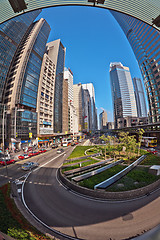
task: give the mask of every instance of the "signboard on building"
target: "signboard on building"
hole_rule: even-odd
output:
[[[53,128],[40,128],[40,134],[52,134],[53,132]]]
[[[29,138],[32,138],[32,133],[29,133]]]
[[[46,125],[51,125],[51,122],[43,121],[43,124]]]

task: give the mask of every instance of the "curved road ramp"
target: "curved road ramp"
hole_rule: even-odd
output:
[[[120,161],[117,161],[108,165],[92,171],[81,175],[79,176],[74,177],[71,179],[77,182],[81,181],[85,179],[100,173],[108,169],[117,165],[118,165],[118,164],[123,162],[123,160],[118,160]]]
[[[146,155],[142,155],[142,156],[127,167],[118,173],[106,180],[94,186],[94,189],[104,189],[111,185],[121,178],[125,175],[135,167],[139,164],[145,159]]]

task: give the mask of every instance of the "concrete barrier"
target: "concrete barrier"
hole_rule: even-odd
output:
[[[146,195],[147,196],[153,191],[159,188],[160,186],[160,179],[153,183],[147,186],[133,190],[128,191],[116,192],[108,192],[104,190],[99,190],[101,189],[94,190],[85,188],[78,185],[72,181],[69,181],[62,173],[60,167],[58,170],[58,177],[60,180],[67,188],[72,190],[80,194],[91,197],[97,199],[118,200],[127,200],[136,198],[141,197]]]
[[[105,165],[105,163],[109,162],[113,159],[110,159],[96,163],[86,166],[78,168],[71,170],[65,171],[64,174],[67,175],[68,175],[84,171],[97,167],[101,165]],[[68,166],[66,165],[65,165],[66,167]]]
[[[118,173],[108,179],[107,179],[104,181],[94,186],[94,189],[100,188],[98,189],[104,189],[111,185],[117,181],[124,176],[136,166],[143,161],[146,156],[144,155],[143,155],[127,167]]]
[[[118,165],[118,164],[123,162],[123,160],[120,160],[113,163],[109,164],[108,165],[97,169],[87,173],[74,177],[71,179],[77,182],[93,176],[106,170],[117,165]]]

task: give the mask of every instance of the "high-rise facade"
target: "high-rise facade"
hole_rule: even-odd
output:
[[[148,99],[149,107],[149,114],[150,122],[154,123],[160,121],[160,32],[154,28],[139,20],[124,14],[118,12],[110,11],[114,17],[120,25],[126,36],[133,50],[138,62],[143,78]]]
[[[133,79],[133,83],[135,95],[137,108],[137,116],[140,117],[147,117],[147,110],[145,98],[144,92],[141,79],[139,78],[133,78],[132,81]]]
[[[55,64],[49,57],[47,53],[45,53],[43,59],[40,76],[39,81],[38,93],[37,102],[37,135],[41,137],[42,136],[46,136],[52,134],[53,134],[54,124],[54,108],[53,110],[54,102],[54,98],[55,78]]]
[[[13,72],[9,74],[9,70],[12,60],[17,49],[28,28],[39,14],[40,14],[41,10],[37,10],[32,12],[21,15],[10,20],[0,25],[0,142],[2,139],[2,122],[3,104],[5,100],[4,97],[4,92],[5,86],[7,83],[7,77],[8,79],[8,83],[12,84],[12,80],[14,77],[14,72]]]
[[[82,84],[80,83],[78,84],[74,84],[73,87],[73,104],[76,110],[78,119],[78,130],[79,132],[83,131],[84,125],[84,102],[83,93]]]
[[[62,124],[63,106],[62,108],[63,102],[63,90],[64,72],[65,54],[66,50],[60,40],[60,39],[47,43],[47,45],[48,55],[56,65],[56,77],[55,82],[54,101],[54,132],[57,133],[58,133],[62,132],[62,128],[63,122]]]
[[[90,95],[88,89],[83,89],[84,95],[84,131],[85,129],[88,133],[90,129],[91,131],[92,123],[92,119],[91,104],[91,100]]]
[[[107,112],[103,110],[99,115],[99,119],[100,129],[101,131],[105,126],[106,128],[107,122]]]
[[[12,60],[9,71],[7,76],[4,93],[4,101],[10,114],[10,130],[9,134],[12,139],[17,137],[24,141],[30,138],[36,138],[37,134],[37,115],[36,111],[37,103],[37,97],[39,81],[40,72],[41,68],[42,60],[46,47],[46,43],[49,35],[50,29],[49,25],[44,19],[40,19],[38,22],[32,23],[26,32],[20,43]]]
[[[68,108],[68,80],[66,79],[64,79],[63,84],[63,99],[62,114],[62,132],[64,133],[68,133],[68,124],[69,120],[68,117],[69,119]]]
[[[120,63],[119,62],[115,62],[110,64],[110,78],[112,93],[112,97],[114,113],[114,117],[115,127],[117,127],[117,124],[118,118],[123,118],[128,116],[137,117],[137,112],[136,103],[133,85],[130,73],[129,68],[124,66]]]
[[[76,110],[73,104],[73,73],[70,68],[65,68],[64,73],[64,81],[65,79],[68,83],[68,131],[72,133],[77,132],[78,132],[78,120]],[[77,127],[76,125],[77,123]]]
[[[92,121],[91,130],[93,130],[93,131],[97,129],[97,113],[95,103],[95,94],[94,87],[92,83],[88,83],[86,84],[82,84],[83,89],[87,89],[89,91],[91,102],[91,107],[92,117]]]

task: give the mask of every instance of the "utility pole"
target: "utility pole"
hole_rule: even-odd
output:
[[[14,137],[16,140],[16,119],[17,115],[16,117],[17,113],[17,106],[15,106],[15,110],[14,123]]]
[[[5,155],[5,145],[4,147],[5,143],[5,113],[6,111],[5,106],[4,104],[3,112],[2,127],[2,135],[3,149],[4,158],[6,169],[6,173],[8,178],[8,172],[6,160]]]
[[[4,152],[4,141],[5,135],[4,137],[5,134],[4,129],[5,115],[5,104],[3,108],[3,112],[2,125],[2,140],[3,146],[2,150],[3,148],[3,154]]]

